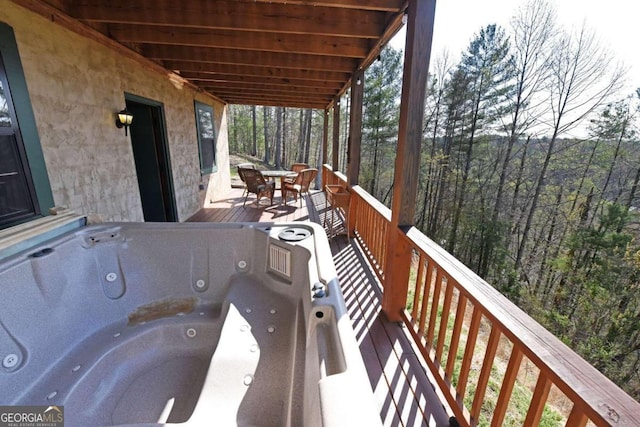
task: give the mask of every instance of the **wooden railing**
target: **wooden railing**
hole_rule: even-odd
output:
[[[355,236],[360,243],[374,271],[380,280],[384,280],[386,257],[386,247],[385,242],[391,217],[391,211],[385,206],[359,186],[353,186],[349,188],[351,194],[349,224],[347,225],[350,235]],[[323,185],[340,185],[347,189],[347,177],[339,172],[333,172],[329,165],[323,165]]]
[[[395,285],[407,289],[406,303],[397,309],[444,395],[447,403],[460,425],[472,426],[480,423],[500,427],[508,416],[510,424],[536,426],[544,419],[568,426],[603,425],[640,425],[640,404],[633,399],[563,343],[478,276],[414,227],[402,232],[413,255],[409,283],[385,283],[386,238],[390,230],[390,211],[358,186],[348,187],[344,175],[334,172],[326,164],[323,170],[324,183],[341,184],[352,192],[352,200],[349,225],[387,292]]]

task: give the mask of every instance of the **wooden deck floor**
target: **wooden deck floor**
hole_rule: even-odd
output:
[[[387,321],[381,313],[381,295],[380,286],[355,240],[339,234],[330,240],[334,261],[346,303],[356,336],[369,376],[370,383],[380,410],[380,416],[385,426],[449,426],[448,415],[444,409],[417,351],[413,349],[411,342],[400,325]],[[226,198],[215,203],[209,208],[202,209],[191,217],[189,221],[233,222],[279,222],[310,221],[323,224],[326,211],[324,193],[317,191],[305,197],[301,206],[291,200],[287,205],[280,204],[256,206],[253,195],[249,197],[246,208],[242,208],[243,198],[241,189],[233,189]],[[273,202],[280,203],[279,192]],[[339,229],[341,224],[336,223],[334,228]]]

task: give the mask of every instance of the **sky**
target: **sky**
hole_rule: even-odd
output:
[[[595,31],[602,44],[614,53],[616,59],[623,62],[629,68],[627,76],[628,83],[625,92],[630,93],[640,86],[640,16],[637,12],[640,7],[634,0],[548,0],[556,7],[558,24],[568,29],[581,27],[583,22]],[[449,50],[452,60],[457,61],[461,52],[467,48],[470,41],[482,26],[493,23],[499,24],[508,30],[511,17],[516,14],[519,6],[527,0],[437,0],[432,53],[432,58],[440,54],[445,48]],[[391,43],[395,48],[404,47],[405,31],[400,31]]]

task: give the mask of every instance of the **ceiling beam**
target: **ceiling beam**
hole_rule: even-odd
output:
[[[189,61],[177,61],[165,60],[163,63],[164,67],[171,70],[177,70],[184,75],[187,73],[204,73],[242,76],[246,76],[287,80],[298,80],[328,82],[338,82],[343,83],[349,79],[350,74],[346,72],[338,72],[298,69],[267,67],[227,64],[208,63]]]
[[[177,47],[165,45],[150,45],[142,44],[139,51],[146,57],[158,60],[196,60],[200,62],[206,62],[256,66],[333,71],[350,73],[357,67],[357,59],[328,56],[295,54],[287,53],[229,50],[230,49],[209,48],[182,46]]]
[[[181,77],[194,82],[214,82],[225,83],[223,82],[266,85],[270,86],[279,87],[301,86],[302,87],[320,89],[329,89],[337,93],[341,88],[341,84],[337,82],[326,82],[315,80],[289,79],[283,78],[276,78],[249,76],[203,73],[181,72]]]
[[[265,32],[277,32],[334,36],[370,38],[377,39],[386,25],[386,13],[382,12],[353,9],[340,9],[320,6],[311,8],[307,5],[300,5],[216,0],[192,0],[185,2],[170,0],[100,0],[79,0],[71,3],[68,12],[77,19],[92,22],[103,22],[159,25],[239,30]]]
[[[110,24],[108,28],[108,34],[115,39],[122,42],[160,44],[209,47],[219,48],[312,54],[360,58],[366,57],[370,49],[370,40],[366,39],[326,36],[273,33],[265,33],[225,30],[214,30],[198,28],[170,27],[147,25]]]

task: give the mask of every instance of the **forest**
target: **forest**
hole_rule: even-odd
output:
[[[493,24],[480,27],[458,59],[447,53],[432,56],[423,123],[420,176],[415,225],[523,309],[636,399],[640,401],[640,219],[638,198],[640,178],[640,138],[638,132],[640,89],[626,93],[625,70],[587,27],[568,30],[557,25],[554,8],[544,0],[532,0],[517,11],[506,29]],[[389,207],[391,203],[403,54],[387,46],[365,73],[360,185]],[[318,166],[331,160],[320,160],[324,111],[233,105],[230,109],[230,151],[255,156],[276,167],[286,167],[300,160]],[[349,93],[341,99],[339,170],[346,171],[346,144],[349,116]]]

